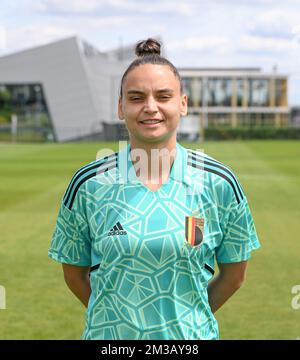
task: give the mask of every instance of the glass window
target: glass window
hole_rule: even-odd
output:
[[[53,140],[54,136],[48,111],[43,91],[42,84],[0,84],[0,126],[1,124],[0,138],[5,139],[9,136],[11,124],[11,118],[13,114],[17,115],[18,127],[17,131],[20,139],[44,141],[45,140]]]
[[[200,107],[202,104],[202,82],[200,78],[193,78],[191,81],[191,96],[192,106],[195,107]]]
[[[238,79],[236,80],[236,84],[237,102],[237,106],[239,107],[243,106],[243,101],[244,99],[245,103],[248,103],[248,98],[243,98],[246,97],[247,97],[247,95],[245,87],[245,81],[248,81],[243,79],[242,79]]]
[[[202,106],[202,82],[200,78],[194,77],[192,78],[183,78],[182,80],[184,93],[188,96],[188,106],[193,107],[198,107]]]
[[[186,94],[188,98],[188,106],[190,107],[192,106],[191,91],[191,78],[182,78],[183,91],[185,95]]]
[[[212,79],[209,79],[207,85],[207,98],[208,106],[231,106],[232,88],[232,83],[231,79],[221,79],[216,78]]]
[[[276,106],[285,106],[286,104],[286,88],[285,81],[281,79],[277,79],[275,83],[275,95],[276,99],[275,102]]]
[[[250,93],[249,106],[268,106],[269,102],[269,81],[265,79],[250,79],[249,82]]]
[[[231,126],[231,123],[230,114],[222,113],[217,113],[215,114],[208,114],[208,119],[209,127],[226,127]]]

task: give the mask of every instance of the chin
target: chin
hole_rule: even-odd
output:
[[[164,134],[156,136],[142,136],[138,139],[146,143],[151,143],[156,144],[154,143],[159,143],[167,141],[173,136],[174,136],[174,133],[170,132]]]

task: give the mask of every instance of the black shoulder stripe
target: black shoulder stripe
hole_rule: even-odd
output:
[[[95,270],[97,270],[100,266],[102,264],[98,264],[93,266],[90,268],[90,273]]]
[[[73,192],[72,196],[70,200],[69,205],[67,205],[67,200],[64,204],[71,210],[76,194],[79,188],[84,182],[100,173],[105,172],[116,167],[116,163],[113,163],[113,164],[107,167],[105,166],[100,170],[93,171],[92,173],[82,178],[76,186]]]
[[[205,269],[209,271],[213,276],[215,272],[214,269],[207,264],[205,263],[204,265]]]
[[[102,163],[115,157],[117,153],[115,153],[110,155],[95,161],[94,161],[90,164],[88,164],[76,171],[71,180],[67,190],[66,192],[66,194],[68,190],[77,179],[79,177],[87,171],[97,164],[100,166],[101,164]]]
[[[218,162],[215,163],[215,162],[216,161],[212,162],[211,161],[204,159],[205,160],[191,156],[190,158],[195,162],[200,161],[205,164],[208,165],[218,168],[222,169],[225,172],[229,174],[232,178],[238,190],[241,200],[244,197],[242,192],[241,189],[240,185],[236,179],[236,178],[233,173],[222,164]]]
[[[197,153],[196,151],[188,150],[189,155],[192,155],[199,158],[200,160],[202,155],[203,158],[205,158],[205,154],[203,153]],[[223,165],[222,163],[214,159],[213,161],[218,164]]]
[[[115,153],[108,156],[106,156],[100,159],[95,161],[90,164],[88,164],[76,171],[76,172],[72,178],[70,182],[69,187],[72,186],[72,183],[77,180],[78,175],[79,177],[87,171],[93,166],[97,164],[99,164],[99,166],[104,162],[111,159],[112,158],[116,157],[118,153]]]
[[[206,166],[202,167],[200,166],[195,163],[188,162],[188,166],[189,165],[195,168],[202,169],[205,171],[213,173],[217,175],[218,175],[226,180],[231,186],[235,195],[236,199],[239,205],[240,201],[240,200],[237,193],[234,185],[232,181],[227,176],[220,172],[216,170],[205,167]]]
[[[98,161],[93,165],[88,165],[78,171],[73,177],[68,187],[64,197],[64,201],[67,203],[69,200],[71,194],[76,183],[83,175],[91,170],[95,169],[99,167],[104,164],[109,164],[116,160],[115,154],[110,155],[112,156],[106,157]]]

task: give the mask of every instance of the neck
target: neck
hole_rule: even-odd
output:
[[[167,141],[155,143],[148,143],[140,142],[139,140],[131,138],[130,141],[131,145],[131,149],[142,149],[146,152],[149,157],[151,157],[151,150],[155,149],[158,150],[166,149],[170,152],[175,149],[176,149],[176,137],[172,137],[172,138],[167,140]]]
[[[148,143],[140,142],[136,139],[131,139],[131,150],[135,150],[142,149],[147,156],[142,158],[136,158],[131,156],[131,158],[136,170],[137,176],[141,178],[142,182],[150,184],[153,183],[162,185],[168,179],[171,167],[175,158],[176,152],[176,135],[170,139],[164,142],[154,143]]]

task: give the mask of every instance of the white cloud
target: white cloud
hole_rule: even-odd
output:
[[[173,50],[180,50],[184,51],[189,50],[205,51],[212,52],[217,52],[223,49],[227,48],[231,48],[231,41],[229,38],[221,36],[200,36],[198,37],[191,37],[181,40],[183,41],[176,40],[178,41],[173,41],[168,43],[167,48],[172,51]]]
[[[5,50],[7,45],[7,35],[6,28],[0,24],[0,51],[3,50]]]
[[[240,37],[238,45],[236,50],[241,51],[251,51],[263,53],[269,52],[273,53],[280,52],[287,52],[292,51],[295,45],[291,39],[279,39],[275,37],[271,38],[246,35]]]
[[[72,28],[66,28],[53,25],[41,25],[37,24],[35,25],[30,25],[16,28],[12,29],[8,29],[7,34],[7,49],[9,52],[14,51],[25,49],[44,44],[70,36],[77,34]]]
[[[65,38],[71,36],[78,36],[90,42],[93,35],[112,27],[116,28],[124,26],[133,21],[131,17],[114,16],[112,17],[103,18],[93,17],[83,17],[79,19],[59,19],[54,23],[50,22],[36,23],[28,25],[23,25],[7,28],[7,46],[6,51],[9,52],[29,48]]]
[[[177,52],[181,51],[184,52],[191,51],[204,53],[205,52],[211,57],[220,55],[235,56],[240,53],[246,52],[247,54],[252,53],[258,55],[268,54],[285,53],[294,51],[298,45],[291,39],[286,39],[270,38],[247,35],[236,36],[234,42],[232,38],[224,36],[206,36],[192,37],[179,41],[175,41],[169,42],[167,46],[168,50]]]
[[[232,67],[236,66],[259,67],[266,71],[271,71],[274,64],[278,65],[278,71],[291,74],[291,85],[300,73],[300,1],[294,0],[225,0],[185,0],[178,2],[167,0],[109,0],[21,0],[17,2],[4,0],[8,5],[1,9],[0,22],[6,28],[7,42],[5,51],[24,49],[72,35],[80,36],[103,51],[114,48],[120,44],[126,45],[149,36],[161,36],[167,56],[178,66],[219,67]],[[294,84],[291,88],[291,96],[298,97]]]
[[[294,41],[299,44],[300,44],[300,24],[295,26],[292,29],[293,41]]]
[[[45,0],[37,2],[32,0],[27,0],[27,4],[35,11],[50,14],[60,14],[87,15],[87,14],[94,15],[96,11],[99,13],[104,11],[128,11],[138,13],[174,13],[184,15],[191,15],[193,12],[193,5],[189,2],[183,2],[175,3],[172,1],[159,1],[155,0],[151,2],[143,0],[100,0],[102,1],[94,0],[74,0],[70,1],[56,0]]]
[[[256,16],[252,20],[249,26],[249,30],[251,34],[259,36],[274,37],[291,38],[293,29],[296,26],[300,23],[300,12],[291,10],[283,11],[283,9],[271,9],[264,9],[258,12]]]
[[[78,0],[74,0],[66,2],[67,1],[53,0],[46,0],[38,1],[27,0],[27,4],[32,10],[43,13],[51,13],[55,14],[60,13],[72,13],[83,14],[88,12],[92,13],[97,10],[101,10],[110,1],[100,1],[92,0],[86,1]]]

